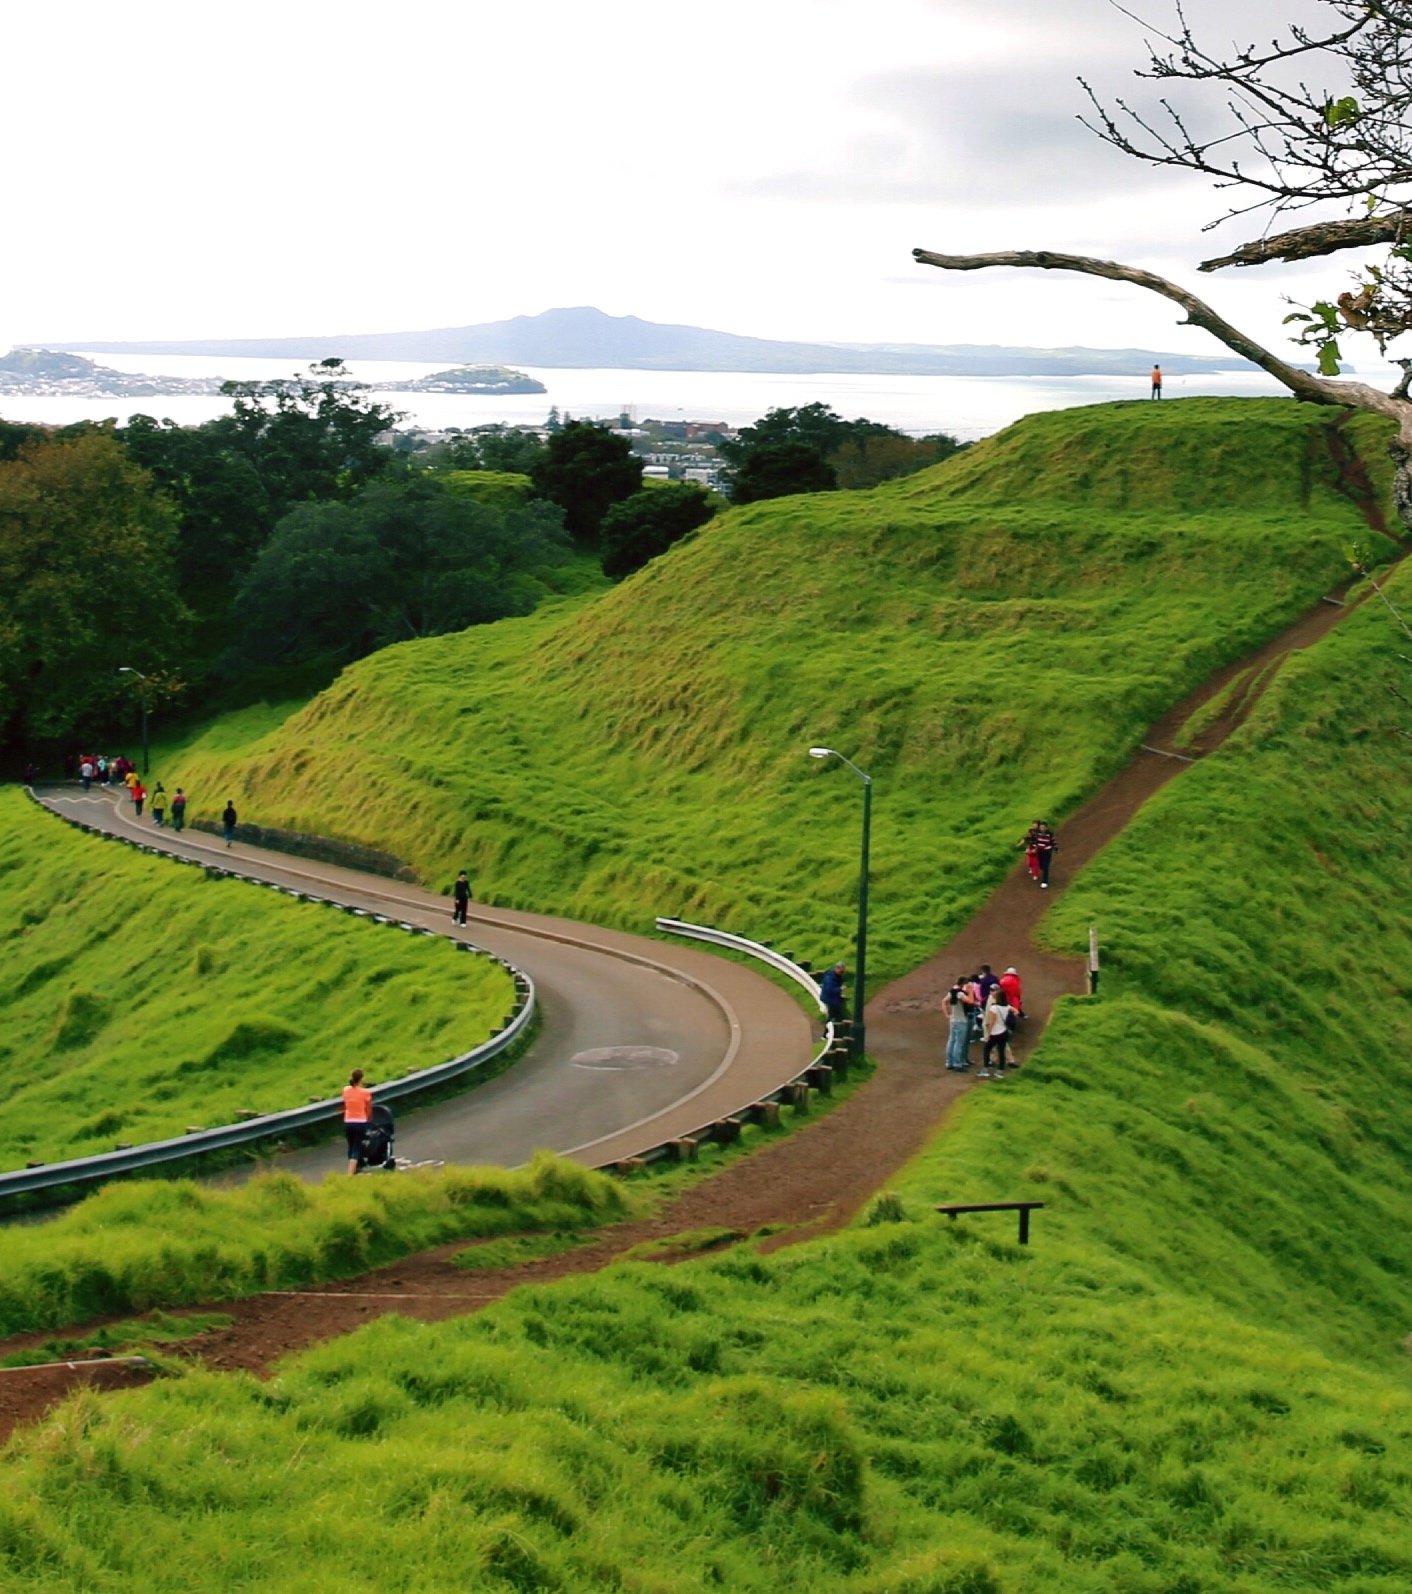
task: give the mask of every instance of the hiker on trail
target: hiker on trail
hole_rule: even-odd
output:
[[[94,767],[91,761],[85,756],[79,766],[79,774],[83,791],[87,792],[91,789],[91,785],[94,775]]]
[[[1041,821],[1035,819],[1017,846],[1024,850],[1027,871],[1033,880],[1038,881],[1039,877],[1039,868],[1035,846],[1035,837],[1041,825]]]
[[[364,1141],[372,1118],[373,1097],[372,1090],[364,1084],[364,1071],[358,1067],[351,1072],[348,1085],[342,1091],[344,1124],[347,1144],[348,1164],[347,1171],[350,1176],[356,1174]]]
[[[979,996],[982,1006],[988,1004],[992,992],[1000,982],[987,962],[980,965],[980,972],[976,980],[979,992]]]
[[[140,779],[136,779],[130,787],[131,798],[134,804],[136,816],[141,817],[147,794],[146,789]]]
[[[151,812],[155,825],[159,827],[164,826],[167,803],[167,798],[162,783],[158,782],[151,797]]]
[[[1152,370],[1151,377],[1151,399],[1158,400],[1162,399],[1162,374],[1160,364],[1155,364]]]
[[[965,1071],[969,1066],[969,1045],[971,1037],[971,1004],[966,975],[958,975],[942,1000],[942,1009],[948,1021],[948,1030],[945,1065],[949,1071]]]
[[[1013,1021],[1013,1011],[1009,1005],[1003,987],[997,986],[991,999],[986,1006],[983,1018],[983,1036],[982,1077],[991,1069],[991,1061],[993,1052],[998,1059],[994,1070],[997,1075],[1002,1073],[1007,1064],[1007,1048]]]
[[[1050,870],[1054,854],[1058,847],[1057,839],[1049,825],[1042,821],[1036,826],[1035,843],[1036,860],[1039,868],[1039,882],[1041,889],[1048,889]]]
[[[825,1008],[829,1020],[836,1025],[848,1017],[843,995],[846,972],[845,963],[839,962],[825,972],[819,983],[819,997]]]
[[[237,812],[232,802],[228,800],[222,815],[225,843],[228,849],[232,845],[238,820]]]
[[[181,832],[184,828],[187,799],[183,789],[179,786],[173,795],[171,803],[171,816],[173,829],[177,832]]]
[[[1010,1006],[1019,1016],[1023,1017],[1022,982],[1016,969],[1012,966],[1006,969],[999,979],[999,984],[1004,991]]]
[[[453,922],[464,926],[467,921],[468,906],[471,899],[471,892],[467,872],[461,870],[453,886]]]

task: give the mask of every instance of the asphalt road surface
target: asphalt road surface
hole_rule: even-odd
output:
[[[449,900],[414,886],[240,843],[189,829],[180,834],[135,815],[131,803],[97,787],[85,795],[77,785],[40,788],[35,795],[57,813],[190,859],[333,899],[464,939],[524,970],[535,982],[542,1026],[527,1052],[499,1078],[430,1108],[398,1107],[395,1150],[400,1158],[517,1166],[543,1147],[595,1166],[629,1157],[740,1110],[796,1076],[810,1059],[819,1030],[795,998],[753,970],[700,950],[559,919],[473,905],[465,930],[451,923]],[[281,1155],[275,1165],[313,1178],[343,1164],[341,1131],[328,1145]],[[335,1096],[347,1078],[344,1060],[330,1058],[328,1092]],[[408,1057],[406,1072],[442,1061],[436,1057]],[[467,1036],[467,1050],[485,1037]]]

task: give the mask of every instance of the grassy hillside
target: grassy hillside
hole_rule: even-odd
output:
[[[956,1119],[854,1231],[766,1257],[749,1249],[669,1268],[640,1264],[516,1295],[481,1315],[430,1329],[392,1319],[291,1362],[273,1383],[204,1373],[103,1402],[82,1398],[8,1448],[0,1507],[0,1581],[49,1590],[332,1589],[807,1590],[838,1594],[1403,1594],[1412,1583],[1409,1162],[1412,848],[1405,641],[1374,605],[1283,669],[1238,737],[1167,787],[1068,892],[1048,928],[1059,945],[1098,923],[1107,957],[1101,997],[1068,1000],[1018,1077],[972,1092]],[[1132,619],[1219,651],[1221,628],[1177,605],[1232,610],[1156,535],[1149,550],[1130,521],[1096,532],[1042,508],[1085,559],[1034,543],[1099,621],[1078,643],[1106,642],[1119,683],[1165,665]],[[535,667],[536,702],[552,703],[546,661],[586,642],[620,714],[633,696],[628,664],[670,567],[700,570],[710,533],[649,571],[615,631],[595,608],[482,644],[480,669]],[[351,726],[354,683],[366,708],[395,682],[409,690],[406,747],[431,708],[433,670],[392,657],[348,678],[298,722],[317,739],[324,714]],[[915,737],[889,742],[878,719],[876,752],[889,745],[895,808],[915,783],[909,845],[951,798],[917,783],[957,776],[949,744],[923,759]],[[719,844],[796,777],[757,768],[727,740],[710,755],[722,767]],[[781,906],[802,897],[818,834],[791,825],[762,862]],[[1270,509],[1263,539],[1292,570],[1345,528],[1310,488],[1314,530],[1290,528]],[[936,1217],[936,1201],[1043,1198],[1029,1249],[1015,1246],[1010,1216]],[[1043,727],[988,779],[993,803],[1043,776]],[[656,743],[663,785],[706,791],[708,766],[681,758],[683,731]],[[452,797],[423,778],[408,835],[429,833]],[[1208,528],[1192,544],[1242,592],[1247,575]],[[1277,585],[1272,555],[1244,517],[1229,537]],[[771,634],[791,625],[781,586],[757,616]],[[374,813],[399,766],[370,753]],[[726,524],[771,525],[795,551],[781,505]],[[1088,712],[1059,694],[1043,702],[1077,734]],[[487,737],[529,734],[481,707],[473,718]],[[1068,637],[1038,628],[1039,677]],[[648,772],[650,744],[601,756]],[[349,1510],[378,1553],[349,1555]],[[1069,568],[1109,558],[1098,592]],[[271,774],[271,790],[303,791],[293,763]],[[663,649],[697,658],[669,626],[651,632]],[[973,506],[964,551],[982,547],[987,521]],[[879,629],[859,619],[860,647],[881,658]],[[1020,512],[997,512],[1015,554]],[[266,757],[294,760],[297,745],[273,737]],[[1396,576],[1392,593],[1412,610],[1412,578]],[[1152,588],[1159,565],[1173,580],[1166,605]],[[834,583],[816,602],[845,605],[847,583]],[[549,771],[528,773],[524,789],[552,791]],[[899,610],[922,600],[908,581],[893,596]],[[726,672],[725,643],[697,662]],[[766,555],[736,530],[736,557]],[[762,696],[756,721],[787,722]],[[607,711],[580,695],[586,725]]]
[[[873,945],[878,973],[899,973],[939,941],[1013,862],[1013,841],[1037,812],[1059,817],[1119,764],[1147,723],[1218,664],[1258,644],[1341,579],[1350,540],[1376,541],[1336,481],[1328,440],[1333,415],[1283,401],[1193,401],[1108,406],[1033,418],[920,475],[870,491],[777,501],[730,512],[605,597],[488,628],[391,649],[352,668],[308,706],[236,743],[227,725],[163,763],[190,790],[239,792],[242,815],[374,843],[405,857],[434,882],[467,865],[483,899],[642,927],[654,912],[684,913],[823,955],[847,942],[856,876],[858,786],[847,770],[808,761],[809,744],[835,745],[875,777]],[[1375,473],[1383,471],[1377,428],[1350,428]]]
[[[481,1315],[431,1329],[391,1320],[293,1361],[273,1384],[205,1374],[103,1403],[83,1400],[9,1449],[0,1510],[0,1564],[19,1585],[55,1589],[245,1587],[313,1591],[383,1587],[391,1563],[407,1588],[694,1590],[807,1588],[834,1594],[1400,1594],[1411,1585],[1412,1382],[1407,1352],[1412,1172],[1401,1127],[1412,1108],[1405,970],[1412,966],[1412,855],[1404,813],[1412,759],[1386,688],[1406,685],[1398,638],[1379,609],[1364,609],[1282,676],[1236,743],[1170,785],[1064,900],[1054,934],[1096,917],[1111,953],[1103,996],[1070,1000],[1019,1077],[970,1095],[959,1119],[900,1180],[890,1220],[764,1258],[749,1251],[668,1268],[639,1264],[517,1295]],[[933,1202],[1025,1195],[1047,1201],[1024,1251],[1007,1216],[938,1219]],[[347,1559],[343,1515],[330,1501],[350,1502],[384,1551],[378,1566]]]
[[[512,981],[499,964],[459,953],[450,941],[410,937],[312,905],[299,904],[101,841],[61,824],[13,789],[0,792],[0,927],[5,954],[0,975],[0,1075],[6,1101],[2,1167],[72,1158],[231,1121],[245,1108],[267,1113],[338,1092],[355,1062],[376,1082],[452,1057],[483,1041],[513,1005]]]

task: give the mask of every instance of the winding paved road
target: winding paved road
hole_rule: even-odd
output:
[[[513,1067],[485,1085],[426,1109],[399,1109],[396,1150],[401,1157],[516,1166],[544,1147],[596,1166],[633,1156],[739,1110],[797,1076],[812,1055],[815,1029],[796,999],[751,969],[696,949],[541,915],[475,906],[464,933],[451,924],[449,901],[421,888],[237,842],[229,851],[219,838],[189,829],[180,834],[138,816],[112,792],[64,786],[38,789],[38,799],[57,813],[179,856],[327,897],[474,943],[528,973],[537,987],[542,1026],[528,1050]],[[333,1145],[280,1155],[275,1165],[314,1178],[342,1164],[342,1135]],[[330,1060],[330,1095],[344,1083],[340,1066]],[[439,1062],[441,1058],[407,1058],[405,1072]],[[468,1049],[484,1037],[467,1036]]]

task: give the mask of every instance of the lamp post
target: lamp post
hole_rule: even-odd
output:
[[[837,758],[853,771],[863,784],[863,803],[860,871],[853,994],[854,1017],[852,1031],[854,1055],[861,1059],[865,1054],[866,951],[871,797],[872,779],[846,756],[830,748],[810,747],[809,756],[819,759]]]
[[[118,667],[118,673],[130,673],[137,677],[140,693],[142,752],[142,774],[146,777],[149,772],[148,709],[147,687],[148,678],[133,667]]]

